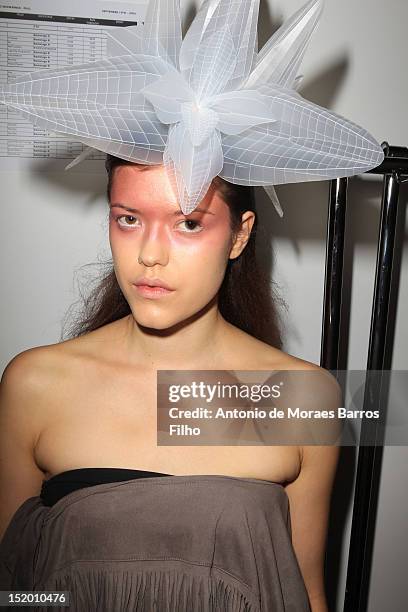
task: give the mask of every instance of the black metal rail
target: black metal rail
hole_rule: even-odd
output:
[[[376,398],[381,389],[381,380],[368,376],[371,370],[384,370],[384,357],[386,353],[387,325],[390,306],[390,298],[400,183],[408,180],[408,147],[391,146],[385,141],[382,145],[385,156],[383,163],[368,173],[383,174],[383,188],[376,268],[367,364],[367,375],[364,393],[364,409]],[[361,425],[356,481],[346,583],[346,588],[343,612],[366,612],[367,607],[379,487],[381,472],[383,446],[380,439],[375,446],[364,445],[366,441],[375,439],[373,429],[378,425],[363,419]],[[320,366],[332,370],[339,369],[339,348],[344,244],[348,178],[333,179],[330,184],[326,255],[325,284]],[[378,385],[373,394],[373,384]]]

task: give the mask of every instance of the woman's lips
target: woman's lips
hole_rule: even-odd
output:
[[[172,293],[174,290],[169,290],[159,286],[139,285],[132,285],[135,287],[139,294],[145,297],[156,299]]]

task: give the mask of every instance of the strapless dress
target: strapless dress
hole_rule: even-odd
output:
[[[44,482],[40,495],[26,499],[14,514],[0,543],[0,590],[70,591],[70,605],[51,607],[38,604],[20,610],[86,612],[310,612],[309,599],[292,544],[289,500],[283,485],[265,480],[218,475],[175,475],[117,468],[82,468],[63,472]]]

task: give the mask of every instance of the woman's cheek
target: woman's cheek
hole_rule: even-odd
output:
[[[192,271],[196,271],[197,274],[208,274],[212,271],[216,271],[225,267],[228,257],[229,250],[227,240],[223,238],[218,239],[209,233],[205,234],[204,232],[188,240],[184,239],[182,244],[174,243],[174,252],[179,262]]]
[[[134,264],[137,264],[137,260],[139,252],[138,246],[135,242],[134,232],[127,230],[121,230],[115,225],[110,228],[109,237],[110,246],[113,260],[116,266],[120,266],[122,268],[129,266],[134,269]]]
[[[135,281],[138,276],[140,276],[140,265],[137,260],[137,250],[130,248],[127,244],[120,240],[114,238],[110,240],[110,245],[114,270],[119,285],[126,298],[129,294],[129,287],[130,283]]]
[[[184,268],[182,276],[185,280],[183,284],[187,291],[192,304],[194,304],[199,308],[205,306],[217,293],[222,283],[225,274],[226,264],[225,257],[220,253],[206,253],[191,260],[188,269]]]

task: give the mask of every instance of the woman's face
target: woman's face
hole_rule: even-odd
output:
[[[188,215],[182,213],[167,177],[164,165],[152,166],[142,171],[138,166],[122,165],[115,168],[111,188],[109,226],[109,237],[117,280],[135,319],[140,325],[157,329],[166,329],[197,313],[208,304],[217,293],[222,282],[230,255],[238,256],[239,244],[233,248],[228,207],[213,185],[196,210]],[[172,290],[159,294],[134,285],[143,278],[165,283]]]

